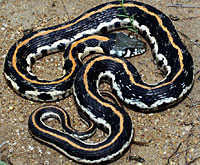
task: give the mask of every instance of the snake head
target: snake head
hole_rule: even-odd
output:
[[[109,54],[113,55],[117,55],[119,57],[131,57],[142,54],[146,51],[146,43],[140,40],[135,36],[130,36],[127,34],[122,32],[119,32],[115,33],[111,33],[107,34],[107,36],[111,41],[112,43],[110,49]]]

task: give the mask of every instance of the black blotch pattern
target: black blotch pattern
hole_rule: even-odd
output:
[[[64,50],[65,48],[65,44],[63,43],[61,43],[57,46],[58,50]]]
[[[71,70],[72,66],[72,62],[70,60],[66,60],[64,64],[64,67],[63,68],[66,72],[67,75]]]
[[[84,43],[80,43],[79,45],[78,43],[77,49],[79,53],[83,53],[85,49],[85,47],[86,47]]]
[[[158,66],[161,67],[163,66],[163,60],[159,60],[157,63]]]
[[[104,33],[103,34],[107,32],[108,30],[108,28],[106,27],[102,27],[100,31],[102,32],[100,33]]]
[[[126,25],[128,26],[132,26],[131,22],[130,22]]]
[[[40,93],[42,94],[38,95],[38,98],[42,100],[46,100],[44,101],[48,100],[52,100],[52,98],[50,94],[44,93]]]
[[[19,90],[18,88],[19,93],[25,94],[26,91],[34,91],[34,88],[32,86],[23,84],[24,85],[20,86]]]
[[[155,42],[153,43],[151,43],[149,37],[147,37],[147,42],[148,42],[151,49],[152,50],[154,48]]]
[[[89,54],[95,54],[97,52],[93,51],[90,51]]]
[[[20,62],[20,60],[18,61],[19,63],[18,62],[19,66],[21,65],[21,67],[23,67],[25,69],[29,66],[26,60],[26,59],[23,58],[23,60],[22,58]]]
[[[44,49],[41,51],[42,55],[45,55],[43,56],[47,55],[47,51],[48,50]]]
[[[147,38],[147,32],[146,31],[141,30],[141,35],[142,35],[142,37],[144,37],[147,40],[148,38]],[[148,42],[148,41],[147,42]]]
[[[31,64],[34,64],[35,62],[35,60],[32,56],[31,60]]]
[[[120,22],[116,22],[115,24],[114,22],[114,27],[116,28],[120,28],[121,26]]]

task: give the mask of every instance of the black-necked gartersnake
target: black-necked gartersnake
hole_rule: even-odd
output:
[[[126,9],[129,16],[134,15],[134,25],[142,36],[147,40],[152,50],[154,61],[157,65],[166,75],[164,79],[156,84],[148,84],[143,81],[134,66],[125,59],[110,55],[99,55],[89,60],[82,66],[81,58],[93,52],[111,54],[119,56],[127,56],[133,53],[143,53],[141,43],[134,49],[119,50],[120,45],[116,42],[117,47],[110,39],[117,36],[112,34],[105,36],[93,34],[101,33],[105,34],[113,30],[116,30],[130,25],[130,19],[120,16],[124,14],[119,2],[111,2],[103,4],[91,9],[75,19],[67,23],[44,29],[32,33],[19,40],[9,51],[5,61],[4,70],[5,76],[15,90],[24,97],[35,100],[44,101],[54,101],[66,97],[71,90],[73,84],[73,91],[76,101],[81,108],[81,112],[85,114],[93,123],[89,122],[89,128],[84,132],[77,132],[73,130],[68,122],[68,115],[61,109],[54,106],[47,106],[39,108],[32,113],[29,120],[29,129],[32,135],[38,139],[53,146],[71,158],[79,162],[90,163],[97,163],[114,159],[127,149],[131,142],[134,132],[130,118],[123,108],[117,104],[107,101],[102,95],[98,88],[101,79],[107,78],[111,83],[114,92],[121,101],[130,106],[139,108],[147,112],[151,112],[156,109],[160,109],[173,104],[180,100],[191,89],[194,79],[192,58],[181,41],[174,27],[168,17],[158,10],[151,6],[139,2],[131,1],[126,1],[122,4]],[[48,54],[66,49],[67,45],[68,47],[65,53],[64,75],[62,77],[52,81],[42,80],[38,79],[31,71],[31,66],[35,60]],[[104,141],[93,144],[88,144],[81,139],[93,135],[95,128],[94,122],[98,126],[103,126],[108,132],[108,136]],[[52,116],[59,118],[63,126],[66,127],[65,132],[61,132],[49,127],[44,124],[43,119],[47,118]]]

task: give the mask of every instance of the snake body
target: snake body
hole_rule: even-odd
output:
[[[34,137],[53,146],[68,156],[76,161],[86,163],[98,163],[111,160],[117,157],[129,147],[134,133],[131,119],[121,106],[106,100],[98,89],[99,84],[101,79],[108,79],[111,83],[112,88],[117,97],[126,104],[132,107],[136,107],[146,112],[152,112],[158,109],[164,108],[178,102],[190,91],[194,80],[193,61],[191,56],[180,39],[170,19],[163,13],[151,6],[143,3],[132,1],[125,1],[123,4],[130,16],[134,15],[134,19],[133,23],[140,33],[148,42],[151,48],[155,64],[165,73],[165,78],[156,84],[149,84],[144,82],[134,66],[124,58],[120,58],[115,56],[126,56],[130,55],[130,50],[120,51],[115,47],[103,49],[109,44],[109,37],[98,35],[90,36],[97,33],[104,34],[131,25],[130,19],[126,17],[121,17],[124,13],[119,2],[111,2],[100,5],[89,10],[70,22],[40,30],[32,33],[24,37],[11,47],[7,55],[4,67],[5,76],[15,90],[24,97],[35,100],[44,101],[53,101],[61,99],[67,96],[71,91],[73,85],[73,91],[77,104],[81,107],[81,111],[87,115],[90,120],[94,121],[98,127],[103,126],[107,130],[108,134],[107,138],[103,141],[93,144],[89,144],[83,141],[82,137],[89,137],[93,132],[94,127],[90,124],[85,136],[79,134],[72,130],[68,122],[68,117],[62,109],[51,106],[42,107],[34,111],[29,118],[29,130]],[[64,76],[52,81],[42,80],[37,78],[31,71],[31,66],[34,61],[41,57],[51,53],[66,49],[64,69]],[[66,132],[61,132],[49,127],[44,124],[43,119],[51,116],[56,117],[67,127]],[[89,60],[82,66],[81,58],[92,52],[103,53],[107,54],[97,56]],[[136,48],[133,52],[137,52]]]

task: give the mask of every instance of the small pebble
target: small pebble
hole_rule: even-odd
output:
[[[13,106],[9,106],[9,109],[12,110],[15,108]]]
[[[29,145],[28,147],[30,151],[31,149],[31,151],[34,150],[34,147],[33,147]]]
[[[24,120],[24,119],[21,115],[19,118],[20,123],[21,122],[25,121]]]

